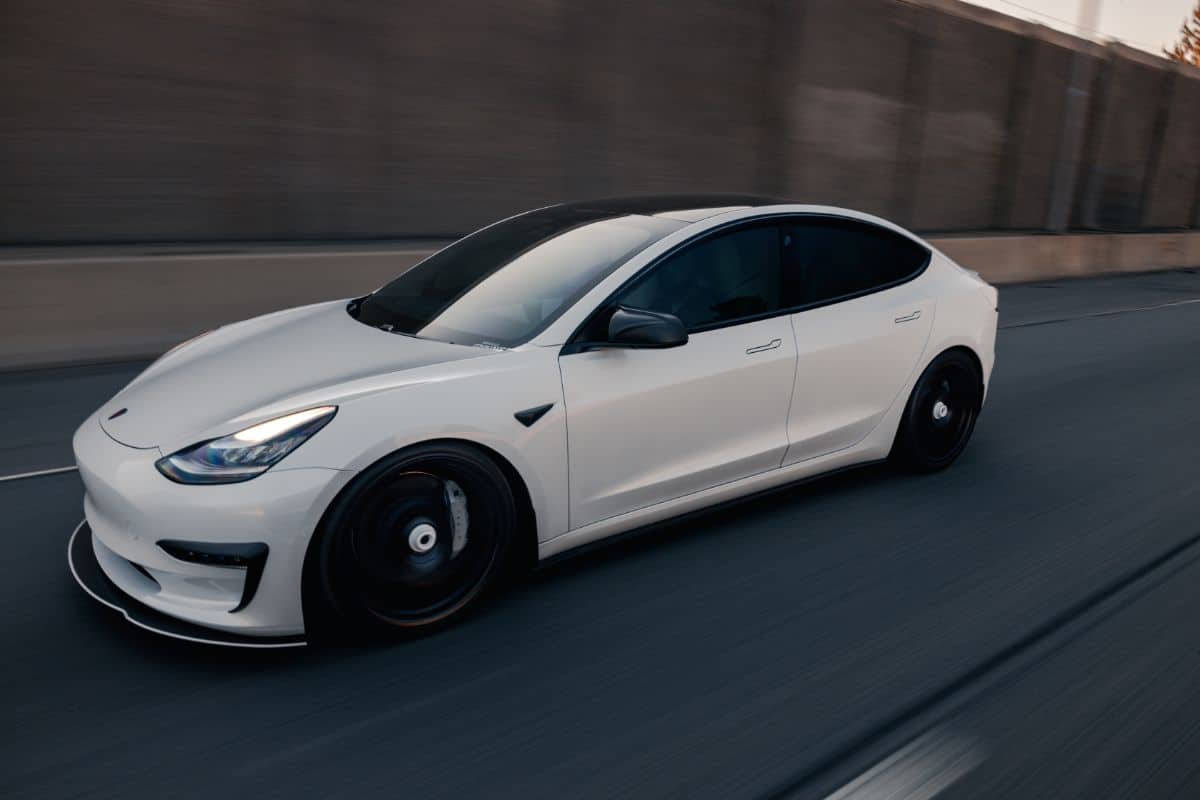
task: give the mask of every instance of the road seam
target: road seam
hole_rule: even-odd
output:
[[[1001,330],[1032,327],[1082,320],[1157,310],[1200,303],[1200,298],[1190,298],[1192,299],[1173,301],[1150,306],[1134,307],[1093,312],[1075,316],[1008,324],[998,326]]]
[[[907,704],[872,728],[851,738],[845,745],[761,795],[762,800],[783,800],[813,788],[813,784],[844,767],[858,755],[891,740],[946,705],[983,683],[994,684],[998,674],[1015,667],[1019,669],[1025,657],[1103,606],[1134,587],[1200,544],[1200,532],[1168,548],[1164,552],[1086,595],[950,681]]]

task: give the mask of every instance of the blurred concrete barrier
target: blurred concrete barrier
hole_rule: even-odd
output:
[[[312,3],[295,0],[5,0],[0,20],[0,244],[399,238],[441,236],[466,231],[521,210],[563,200],[633,193],[746,191],[869,210],[921,231],[1145,230],[1200,227],[1200,71],[1116,44],[1102,46],[956,0],[472,0]]]
[[[930,237],[936,246],[964,267],[976,270],[992,283],[1028,282],[1053,279],[1200,267],[1200,231],[1134,234],[992,235]]]
[[[171,248],[114,249],[59,253],[51,251],[21,255],[10,251],[0,258],[0,368],[142,358],[157,355],[174,344],[213,327],[279,309],[370,292],[432,251],[429,242],[376,248],[262,248],[200,252]]]
[[[49,249],[42,251],[7,251],[0,255],[0,369],[150,357],[191,336],[219,325],[290,306],[368,293],[441,245],[430,241],[354,247],[343,246],[267,247],[201,251],[166,248]],[[961,264],[998,283],[1117,273],[1200,267],[1200,232],[1137,234],[1089,234],[1054,236],[954,236],[933,238],[933,243]]]

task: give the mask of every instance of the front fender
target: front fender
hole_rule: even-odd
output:
[[[372,387],[356,386],[353,392],[334,401],[340,407],[333,421],[273,469],[277,470],[319,467],[359,472],[392,452],[429,440],[454,439],[476,443],[493,450],[508,461],[524,482],[535,510],[539,542],[566,532],[568,505],[566,416],[555,348],[534,347],[418,370],[419,374],[380,376]],[[528,428],[514,417],[515,412],[552,403],[552,408]]]

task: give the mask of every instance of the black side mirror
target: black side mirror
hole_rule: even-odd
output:
[[[682,322],[675,316],[659,312],[618,306],[609,320],[607,332],[608,343],[614,346],[636,348],[669,348],[684,345],[688,340],[688,333]]]

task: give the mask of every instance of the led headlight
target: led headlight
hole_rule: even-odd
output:
[[[175,482],[190,484],[214,484],[238,482],[248,480],[266,471],[327,424],[337,411],[337,406],[323,406],[297,412],[263,422],[228,436],[199,443],[158,460],[155,465],[161,473]]]

